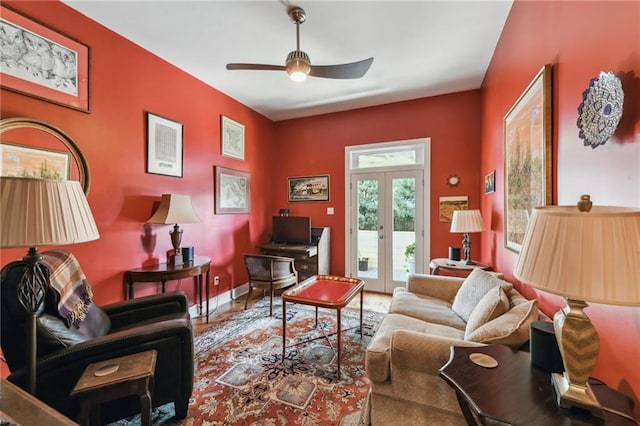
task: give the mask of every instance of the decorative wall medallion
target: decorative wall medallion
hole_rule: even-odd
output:
[[[454,187],[456,186],[460,183],[460,179],[457,175],[453,174],[447,177],[447,183],[450,187]]]
[[[611,72],[601,72],[598,78],[595,78],[590,81],[589,88],[583,92],[583,100],[578,109],[579,116],[577,121],[577,125],[580,130],[579,137],[584,140],[584,146],[591,146],[594,150],[597,146],[605,144],[609,137],[614,133],[622,115],[624,96],[620,79]]]

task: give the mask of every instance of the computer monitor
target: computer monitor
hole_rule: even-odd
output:
[[[289,216],[273,216],[272,225],[272,240],[274,243],[297,244],[311,244],[311,221],[310,217]]]

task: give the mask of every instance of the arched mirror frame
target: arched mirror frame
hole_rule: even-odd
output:
[[[40,120],[22,117],[15,117],[0,120],[0,135],[7,131],[17,129],[34,129],[43,131],[54,137],[64,144],[72,155],[77,164],[79,175],[79,180],[85,194],[88,196],[91,182],[89,165],[86,158],[75,141],[70,136],[60,129],[53,125]]]

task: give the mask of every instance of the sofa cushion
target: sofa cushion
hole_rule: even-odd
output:
[[[534,299],[516,305],[507,312],[480,327],[465,337],[465,340],[490,344],[503,344],[517,349],[529,340],[530,324],[534,321],[538,319],[538,301]]]
[[[461,340],[464,340],[464,332],[455,328],[437,324],[433,324],[404,315],[389,313],[385,317],[380,324],[366,351],[365,365],[368,378],[373,381],[382,382],[389,379],[390,375],[391,361],[390,357],[392,336],[396,330],[404,330]],[[424,357],[429,356],[425,352]]]
[[[504,289],[500,286],[496,286],[488,291],[482,298],[473,310],[466,325],[465,334],[466,339],[474,331],[481,326],[503,314],[509,310],[510,306],[510,301]]]
[[[465,280],[456,294],[452,306],[452,310],[458,314],[467,323],[470,316],[476,306],[487,292],[494,287],[500,286],[505,287],[505,290],[512,287],[511,284],[486,271],[476,268],[471,273]]]
[[[413,318],[432,323],[453,327],[459,330],[465,330],[466,324],[451,308],[451,304],[446,301],[432,297],[427,296],[405,291],[395,291],[388,312],[392,313],[405,315]]]

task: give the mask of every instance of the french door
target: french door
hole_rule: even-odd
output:
[[[350,252],[348,256],[351,275],[363,279],[367,290],[389,293],[396,287],[405,285],[408,272],[424,271],[424,191],[423,170],[399,170],[394,171],[351,173],[350,194],[349,242]]]

